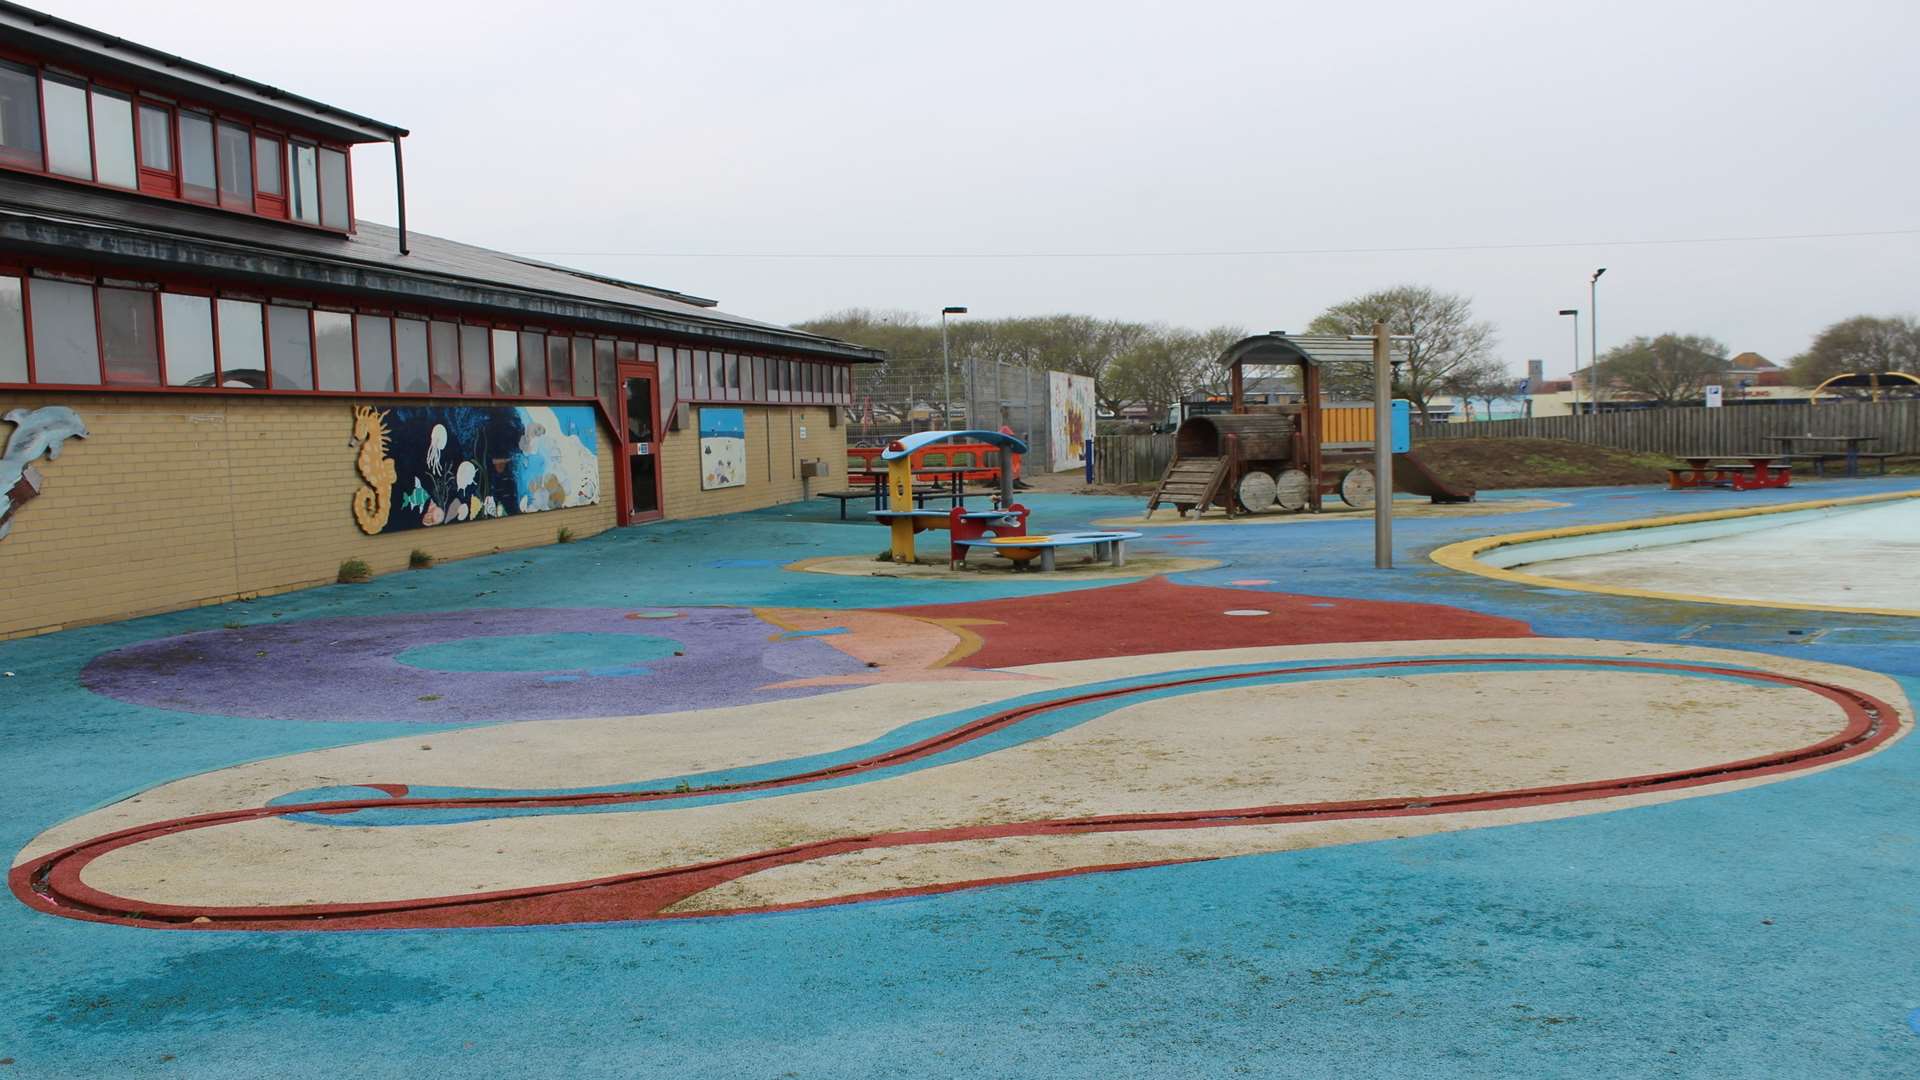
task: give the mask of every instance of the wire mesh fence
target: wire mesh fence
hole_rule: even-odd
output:
[[[955,360],[950,379],[942,379],[937,358],[931,366],[923,364],[876,366],[857,372],[847,438],[852,446],[876,446],[907,433],[945,428],[1001,430],[1004,426],[1029,445],[1025,466],[1037,470],[1050,469],[1048,378],[1046,370],[989,361]]]

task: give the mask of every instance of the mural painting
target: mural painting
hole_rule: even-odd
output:
[[[1048,375],[1049,385],[1049,445],[1051,466],[1054,471],[1084,468],[1085,440],[1094,435],[1096,412],[1095,383],[1091,377],[1060,372],[1049,371]]]
[[[40,493],[45,479],[34,464],[42,455],[50,460],[58,458],[67,438],[86,438],[89,433],[79,415],[69,408],[61,406],[48,406],[36,409],[15,409],[0,417],[15,426],[0,453],[0,540],[10,533],[13,517],[23,504]]]
[[[742,486],[746,483],[746,452],[744,410],[739,408],[701,408],[699,424],[703,490]]]
[[[594,504],[599,500],[598,436],[591,406],[414,406],[380,409],[355,407],[352,446],[357,449],[356,465],[363,483],[353,497],[353,515],[362,532],[374,534]]]

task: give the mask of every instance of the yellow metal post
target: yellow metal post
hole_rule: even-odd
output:
[[[911,454],[888,461],[889,509],[896,512],[910,512],[913,508]],[[891,554],[895,562],[911,563],[915,561],[914,520],[909,516],[896,516],[891,522]]]

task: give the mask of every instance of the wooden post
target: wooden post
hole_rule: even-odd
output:
[[[1312,512],[1319,513],[1323,508],[1323,454],[1322,449],[1323,431],[1319,366],[1304,358],[1301,362],[1303,394],[1301,419],[1305,435],[1305,450],[1304,467],[1310,478],[1309,489],[1309,504]]]
[[[888,461],[889,509],[896,512],[910,512],[913,507],[911,454]],[[894,517],[891,522],[891,554],[894,562],[909,563],[915,562],[914,520],[909,514]]]
[[[1373,324],[1373,357],[1375,381],[1374,407],[1375,471],[1375,550],[1376,568],[1391,569],[1393,564],[1392,537],[1393,469],[1392,438],[1392,375],[1390,359],[1391,340],[1387,324],[1383,321]]]
[[[1224,491],[1215,497],[1223,500],[1223,507],[1229,520],[1237,516],[1237,492],[1240,468],[1238,436],[1230,433],[1225,436],[1226,472]]]

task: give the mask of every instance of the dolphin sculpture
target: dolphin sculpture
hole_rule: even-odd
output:
[[[41,456],[57,460],[67,439],[88,437],[89,432],[78,414],[65,406],[48,406],[35,409],[14,409],[0,417],[15,426],[0,455],[0,540],[10,533],[12,517],[24,503],[39,494],[45,477],[33,465]]]

